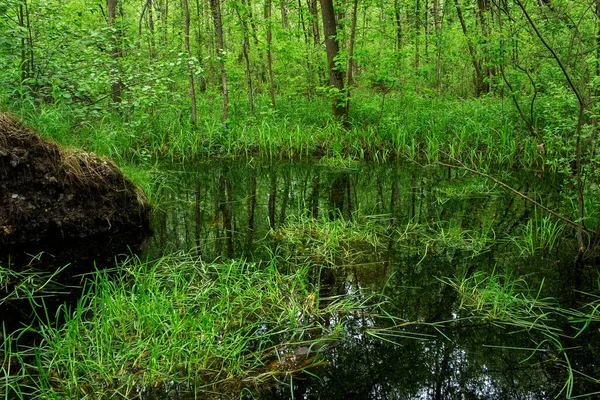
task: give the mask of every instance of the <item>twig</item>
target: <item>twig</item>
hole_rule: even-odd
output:
[[[440,162],[436,162],[432,165],[439,165],[455,169],[461,169],[477,175],[481,176],[494,182],[510,191],[520,197],[535,205],[550,214],[558,218],[568,224],[577,228],[579,227],[579,224],[552,210],[535,200],[496,178],[479,170],[468,167],[458,160],[452,157],[449,157],[459,165]],[[593,234],[596,232],[584,227],[584,230],[588,233]]]

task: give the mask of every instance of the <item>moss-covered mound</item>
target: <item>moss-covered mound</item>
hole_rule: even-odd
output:
[[[150,206],[143,193],[124,177],[122,172],[109,160],[90,153],[64,148],[40,136],[9,115],[0,112],[0,246],[86,237],[93,235],[131,230],[147,229]]]

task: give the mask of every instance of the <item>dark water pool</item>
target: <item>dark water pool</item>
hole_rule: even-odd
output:
[[[161,167],[154,172],[154,202],[159,204],[151,220],[154,234],[143,250],[150,258],[178,250],[195,251],[207,261],[230,258],[265,259],[272,253],[281,254],[283,263],[305,253],[281,240],[315,219],[323,224],[339,220],[383,230],[387,233],[375,248],[348,248],[360,255],[347,258],[342,250],[327,258],[311,262],[326,264],[323,286],[330,293],[359,297],[384,291],[385,311],[408,324],[394,330],[393,343],[374,333],[390,324],[366,314],[357,314],[347,328],[347,339],[325,348],[323,365],[289,379],[261,395],[262,399],[537,399],[565,397],[569,378],[574,382],[572,395],[598,391],[598,328],[592,329],[575,340],[565,338],[561,345],[569,348],[568,361],[579,373],[570,378],[564,355],[544,341],[544,337],[527,329],[469,317],[454,289],[440,281],[445,277],[469,276],[480,270],[520,277],[532,287],[543,285],[543,297],[554,297],[556,304],[571,305],[580,298],[579,291],[594,291],[596,273],[593,265],[579,271],[574,264],[572,232],[562,229],[551,247],[533,243],[528,248],[523,232],[542,232],[544,216],[527,202],[509,194],[485,179],[442,168],[425,169],[409,164],[384,165],[344,163],[335,160],[318,164],[214,161],[183,167],[175,166]],[[553,180],[525,171],[518,177],[506,180],[517,189],[555,209],[565,205]]]

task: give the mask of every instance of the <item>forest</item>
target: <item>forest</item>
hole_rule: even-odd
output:
[[[77,173],[80,161],[119,170],[140,189],[137,196],[152,232],[123,232],[103,209],[109,233],[82,238],[6,246],[0,240],[0,371],[0,396],[6,399],[416,399],[595,398],[600,392],[600,152],[596,146],[600,116],[600,0],[3,0],[0,4],[0,168],[0,188],[15,187],[16,153],[4,145],[13,120],[60,147],[68,173]],[[0,239],[13,231],[0,205]],[[28,196],[25,186],[22,193],[0,193],[6,205]],[[87,176],[108,182],[102,169]],[[66,191],[56,201],[78,197]]]

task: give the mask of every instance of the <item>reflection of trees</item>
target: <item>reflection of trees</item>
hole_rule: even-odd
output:
[[[294,382],[294,398],[318,399],[491,399],[543,398],[553,379],[542,374],[537,363],[526,364],[522,362],[531,353],[509,349],[527,346],[528,334],[523,332],[507,336],[505,330],[486,323],[456,320],[454,313],[455,293],[445,291],[443,285],[428,271],[414,272],[413,265],[418,259],[407,257],[396,263],[396,273],[388,282],[390,289],[386,293],[391,299],[394,314],[411,321],[418,320],[425,322],[444,320],[452,321],[437,330],[427,325],[408,326],[397,330],[402,336],[394,338],[398,344],[390,344],[364,332],[382,323],[366,313],[358,313],[351,317],[347,330],[348,339],[326,350],[327,367],[313,371],[318,379],[303,375]],[[273,399],[286,399],[290,397],[289,389],[276,389],[271,395]],[[454,266],[440,258],[433,261],[444,271],[450,271]],[[357,293],[360,282],[348,283],[345,289],[348,293]],[[420,336],[423,340],[413,339]]]
[[[437,226],[472,232],[480,231],[484,219],[494,222],[492,228],[497,236],[513,232],[529,210],[523,202],[493,194],[472,195],[468,186],[463,195],[457,195],[454,188],[470,182],[455,177],[448,184],[445,170],[423,172],[413,168],[383,165],[358,166],[354,169],[334,170],[309,164],[257,166],[212,162],[192,171],[164,172],[160,182],[169,182],[160,191],[161,201],[153,220],[155,235],[147,251],[157,255],[164,251],[197,248],[206,260],[245,255],[260,261],[269,230],[280,228],[292,215],[348,219],[356,216],[377,215],[390,234],[385,252],[367,255],[350,268],[315,270],[314,283],[320,285],[323,296],[350,293],[357,296],[368,290],[381,290],[385,283],[386,310],[391,314],[409,321],[432,322],[457,319],[454,293],[435,278],[445,276],[459,276],[469,270],[513,267],[521,274],[537,272],[531,279],[546,277],[546,287],[561,284],[556,266],[544,260],[518,262],[502,249],[473,256],[459,247],[450,251],[444,243],[423,244],[416,236],[398,239],[405,226],[419,222],[424,229],[433,229]],[[543,398],[540,388],[549,388],[554,394],[561,389],[555,385],[564,381],[564,368],[547,368],[551,356],[542,353],[529,363],[521,363],[530,353],[484,346],[525,347],[528,336],[506,334],[492,326],[470,327],[458,322],[448,324],[443,330],[444,336],[425,326],[414,327],[415,332],[432,334],[436,337],[423,341],[402,338],[397,346],[387,343],[363,332],[376,322],[366,315],[357,315],[349,332],[350,339],[328,349],[328,365],[318,373],[322,380],[298,381],[296,391],[299,398],[356,398],[408,399],[417,398]],[[596,375],[596,351],[588,350],[572,363],[583,370]],[[541,370],[532,370],[533,361],[540,361]],[[290,398],[288,390],[279,397]]]
[[[514,220],[509,218],[523,215],[523,204],[510,198],[506,200],[482,196],[465,201],[458,196],[448,197],[442,204],[436,200],[441,196],[438,189],[446,172],[433,170],[426,173],[411,168],[381,165],[359,166],[355,169],[332,170],[309,164],[257,166],[214,162],[199,165],[196,170],[161,172],[158,181],[162,183],[159,210],[155,212],[153,227],[156,234],[153,252],[197,248],[208,261],[218,257],[233,257],[260,249],[255,242],[264,239],[268,231],[282,225],[290,215],[308,215],[318,219],[323,212],[330,218],[350,219],[355,215],[379,215],[394,226],[401,227],[409,223],[428,223],[437,219],[465,230],[481,229],[481,215],[497,220],[498,232],[509,232]],[[393,246],[394,240],[390,240],[390,253]]]
[[[250,172],[249,184],[248,211],[248,225],[247,232],[246,249],[249,253],[252,251],[254,238],[255,224],[255,217],[257,194],[257,178],[256,171],[253,167]]]
[[[329,192],[329,216],[331,220],[341,217],[344,217],[351,221],[353,209],[352,207],[351,184],[349,174],[345,172],[340,174],[336,174],[331,184]]]

